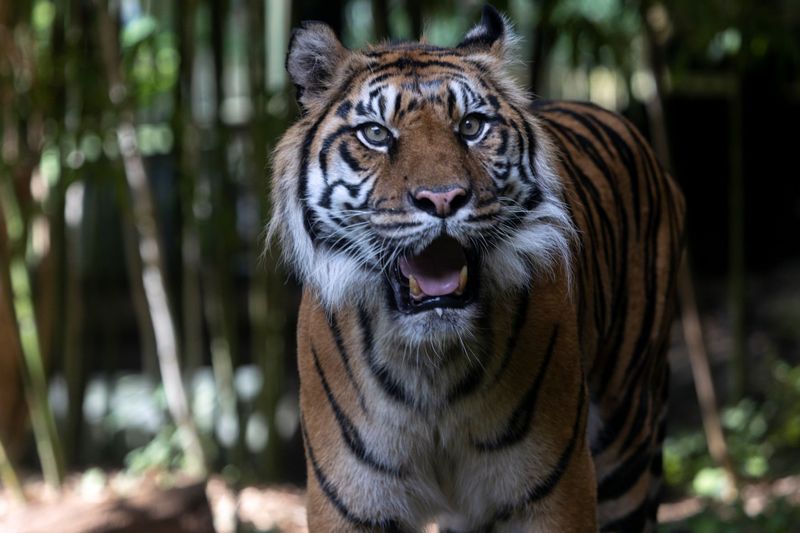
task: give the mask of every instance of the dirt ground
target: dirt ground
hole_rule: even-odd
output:
[[[204,483],[194,483],[189,480],[169,480],[174,486],[164,487],[164,480],[156,477],[134,479],[121,474],[90,471],[70,478],[62,492],[58,493],[48,489],[41,481],[29,481],[25,486],[27,505],[4,489],[0,489],[0,531],[19,533],[107,533],[221,533],[256,532],[307,533],[303,490],[291,487],[248,487],[236,492],[217,476]],[[769,483],[747,485],[742,492],[743,507],[750,516],[758,515],[773,498],[786,498],[800,506],[800,476],[791,476]],[[688,498],[680,501],[662,504],[659,514],[659,523],[668,524],[683,520],[703,510],[709,503],[699,498]]]

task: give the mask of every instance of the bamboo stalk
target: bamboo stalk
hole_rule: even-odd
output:
[[[117,135],[127,180],[132,193],[142,267],[142,279],[150,316],[155,335],[157,355],[168,407],[175,422],[184,435],[184,449],[187,456],[187,469],[200,474],[205,474],[205,457],[190,414],[178,357],[178,342],[174,318],[169,305],[160,244],[158,239],[154,208],[152,204],[152,195],[137,144],[135,128],[130,120],[124,119],[117,126]]]
[[[21,484],[14,468],[5,450],[5,447],[1,439],[0,442],[0,479],[5,487],[9,489],[14,496],[21,501],[25,501],[26,497]]]
[[[177,133],[174,151],[178,166],[178,177],[180,185],[181,232],[182,288],[182,319],[184,346],[184,368],[187,373],[195,372],[203,363],[203,319],[200,270],[201,258],[200,241],[193,209],[195,196],[194,178],[197,174],[198,138],[197,130],[192,120],[192,79],[195,62],[196,25],[198,13],[196,2],[188,2],[183,8],[177,23],[180,63],[178,90],[176,96],[176,110],[173,117],[173,129]]]
[[[229,133],[221,113],[217,113],[214,121],[200,131],[207,141],[203,145],[210,147],[206,155],[216,169],[215,173],[203,172],[198,178],[204,180],[210,195],[210,202],[213,207],[208,218],[202,226],[208,253],[212,260],[207,263],[203,273],[206,317],[211,338],[211,353],[212,367],[217,388],[221,419],[235,420],[238,431],[235,441],[227,444],[233,464],[244,465],[244,435],[245,423],[243,414],[238,408],[234,379],[234,370],[239,350],[237,335],[238,322],[233,292],[231,262],[236,240],[235,223],[231,214],[224,206],[236,204],[235,191],[231,183],[231,171],[228,165],[227,147],[234,142],[236,133]],[[242,15],[234,1],[212,2],[210,34],[215,73],[217,108],[221,110],[226,99],[246,96],[238,92],[242,89],[229,86],[224,82],[230,75],[228,69],[235,69],[233,51],[226,48],[231,19],[235,20]]]
[[[286,356],[284,337],[284,328],[287,311],[287,289],[284,282],[285,275],[273,256],[263,253],[264,241],[258,239],[250,245],[254,266],[248,299],[252,328],[253,357],[261,369],[264,381],[261,394],[258,400],[258,408],[266,416],[268,432],[267,446],[262,454],[265,478],[272,480],[280,479],[282,472],[282,445],[276,421],[277,406],[285,387],[283,382]],[[267,98],[286,92],[287,82],[283,65],[283,57],[287,44],[291,15],[289,11],[292,6],[287,2],[270,1],[265,5],[264,20],[252,20],[254,34],[266,33],[269,37],[265,50],[266,76],[253,75],[252,94],[266,102]],[[261,109],[255,115],[257,119],[254,129],[254,165],[248,181],[248,192],[257,200],[263,221],[268,217],[267,195],[263,193],[266,165],[270,147],[286,125],[287,114],[268,114],[266,109]],[[254,52],[252,60],[254,72],[258,73],[258,64],[263,60]],[[268,31],[261,30],[259,23],[268,25]]]
[[[9,267],[10,289],[23,355],[26,392],[37,450],[46,482],[53,487],[61,488],[64,476],[61,446],[48,398],[47,379],[40,345],[29,271],[25,263],[22,238],[24,233],[24,224],[10,176],[4,172],[0,180],[0,213],[4,218],[10,249]]]
[[[389,9],[387,0],[372,0],[371,3],[373,23],[376,40],[386,40],[389,36],[389,30],[388,19]]]
[[[141,350],[142,369],[145,374],[152,377],[157,377],[158,367],[157,343],[153,326],[151,322],[150,313],[143,280],[142,263],[139,250],[139,238],[133,214],[127,207],[131,203],[124,177],[118,177],[122,184],[118,196],[122,213],[121,227],[123,239],[122,240],[127,274],[130,286],[131,301],[137,325]]]
[[[98,29],[104,67],[109,84],[109,95],[113,105],[118,109],[118,120],[116,128],[117,140],[122,158],[124,171],[132,201],[132,211],[138,238],[138,248],[142,266],[142,281],[151,321],[155,336],[157,356],[168,409],[183,438],[181,441],[186,458],[186,470],[194,474],[205,475],[207,466],[201,443],[191,416],[179,362],[179,348],[174,316],[169,303],[162,249],[158,233],[158,223],[150,185],[146,173],[143,159],[138,147],[132,112],[124,107],[124,102],[127,89],[118,64],[118,39],[105,2],[98,2]]]
[[[64,327],[63,366],[68,388],[68,407],[66,427],[66,444],[69,460],[75,462],[80,460],[81,441],[83,420],[83,404],[85,389],[85,375],[82,337],[84,318],[83,289],[79,263],[80,259],[79,234],[84,218],[76,214],[75,219],[69,221],[66,231],[65,289],[64,304]],[[68,202],[82,202],[82,184],[73,185],[81,188],[80,193],[81,198],[71,198]],[[72,204],[71,208],[81,209],[83,207]]]

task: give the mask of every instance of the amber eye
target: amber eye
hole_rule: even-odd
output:
[[[483,129],[484,121],[482,117],[473,113],[464,117],[459,125],[459,134],[466,140],[474,140],[480,135]]]
[[[390,131],[385,127],[376,123],[367,123],[358,128],[362,141],[368,144],[379,147],[386,146],[391,142],[392,138]]]

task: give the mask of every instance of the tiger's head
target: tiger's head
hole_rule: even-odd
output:
[[[328,311],[355,304],[370,306],[398,337],[412,344],[461,338],[470,331],[488,301],[501,299],[527,286],[535,278],[568,266],[573,228],[551,163],[553,150],[536,119],[529,113],[527,97],[507,73],[512,35],[506,20],[491,7],[485,7],[482,19],[455,48],[443,48],[424,43],[385,44],[354,51],[346,49],[326,25],[311,22],[294,31],[287,56],[287,67],[304,116],[286,132],[275,151],[273,175],[274,213],[270,228],[281,240],[285,258]]]

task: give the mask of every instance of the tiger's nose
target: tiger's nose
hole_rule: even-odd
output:
[[[460,186],[454,185],[448,187],[432,189],[422,188],[416,190],[411,196],[412,204],[419,209],[427,213],[441,218],[445,218],[451,216],[468,202],[470,195],[470,191]]]

